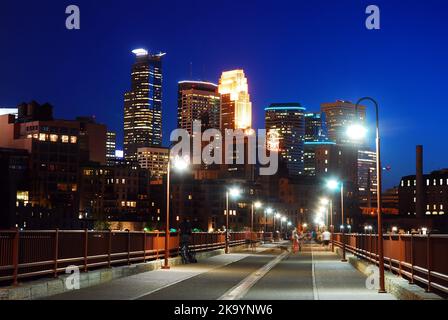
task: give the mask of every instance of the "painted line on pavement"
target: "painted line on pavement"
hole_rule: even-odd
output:
[[[217,300],[238,300],[242,299],[253,286],[263,277],[276,265],[285,257],[290,253],[288,252],[284,252],[278,256],[265,265],[248,276],[244,279],[238,284],[232,288],[219,298]]]
[[[319,295],[317,286],[316,282],[315,269],[314,257],[313,248],[311,245],[311,255],[312,273],[313,293],[314,300],[319,300]]]
[[[196,272],[193,274],[188,275],[175,281],[149,291],[145,293],[132,298],[129,300],[137,300],[148,295],[152,294],[156,292],[177,284],[184,281],[205,273],[221,268],[225,267],[236,262],[238,262],[250,256],[250,254],[241,254],[242,257],[239,257],[238,259],[226,262],[224,264],[211,267],[210,267],[204,271],[200,272]],[[161,271],[164,272],[169,272],[169,270],[164,270],[166,271]],[[151,272],[155,272],[153,271],[148,271]]]

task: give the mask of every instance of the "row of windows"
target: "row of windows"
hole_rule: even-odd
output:
[[[447,185],[448,187],[448,179],[441,178],[439,179],[426,179],[426,186],[440,186]],[[407,187],[414,186],[416,186],[416,180],[408,180],[405,182],[403,179],[401,182],[401,186],[404,187],[406,183],[406,185]]]
[[[40,141],[44,141],[57,142],[61,141],[63,143],[69,143],[76,144],[77,142],[77,137],[75,136],[62,135],[60,136],[56,134],[35,133],[33,134],[28,134],[27,137],[29,139],[37,139]]]

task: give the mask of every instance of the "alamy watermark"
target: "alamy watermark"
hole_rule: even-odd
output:
[[[366,269],[366,272],[370,274],[366,280],[365,285],[366,283],[366,288],[370,290],[377,290],[380,288],[379,281],[379,269],[377,266],[373,265],[369,265]]]
[[[195,165],[205,164],[208,165],[216,164],[239,165],[248,164],[253,165],[260,164],[260,175],[273,175],[277,173],[278,169],[279,135],[274,131],[267,132],[265,129],[260,129],[256,132],[254,129],[239,129],[235,130],[229,129],[224,129],[224,136],[219,129],[208,129],[202,132],[202,128],[201,121],[194,121],[192,134],[183,129],[177,129],[172,132],[170,137],[170,141],[175,143],[171,150],[170,157],[185,159]],[[208,143],[204,148],[204,142]]]
[[[74,30],[72,29],[79,30],[80,28],[80,10],[78,6],[74,5],[70,5],[66,7],[66,9],[65,13],[69,15],[66,19],[65,24],[66,28],[69,30]]]
[[[381,28],[380,19],[380,8],[376,5],[370,5],[366,8],[365,13],[369,15],[365,21],[365,25],[368,30],[378,30]]]
[[[65,279],[65,286],[67,290],[79,290],[80,288],[80,271],[78,266],[71,265],[66,268],[65,273],[70,275]]]

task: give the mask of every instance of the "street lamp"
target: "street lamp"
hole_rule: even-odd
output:
[[[188,168],[189,164],[189,157],[184,157],[176,156],[173,161],[170,156],[168,161],[167,172],[167,177],[166,200],[166,218],[165,241],[165,245],[164,264],[161,269],[168,269],[170,268],[168,260],[169,258],[169,252],[170,229],[170,172],[172,168],[180,172],[184,171]]]
[[[253,245],[253,239],[252,235],[254,230],[254,211],[262,207],[262,203],[259,201],[255,201],[257,202],[252,202],[251,207],[251,226],[250,230],[251,236],[251,248]]]
[[[229,214],[230,216],[229,207],[229,196],[234,199],[239,197],[241,193],[241,190],[235,187],[226,190],[226,224],[225,253],[228,254],[229,252]]]
[[[335,190],[339,188],[340,188],[341,198],[341,213],[342,227],[341,225],[342,234],[343,250],[341,262],[347,262],[346,255],[346,249],[345,232],[344,223],[345,225],[344,218],[344,185],[343,181],[339,182],[337,180],[333,179],[327,182],[327,187],[331,190]],[[333,231],[332,229],[332,233],[333,235]]]
[[[267,232],[267,215],[271,215],[273,213],[273,209],[269,207],[270,208],[266,208],[265,213],[265,224],[264,228],[265,230],[263,231]]]
[[[370,101],[374,104],[376,113],[376,156],[377,190],[377,207],[378,241],[378,254],[380,278],[380,286],[379,293],[385,293],[384,262],[383,237],[382,224],[382,181],[381,168],[380,145],[379,118],[379,106],[376,100],[370,97],[364,97],[359,99],[355,107],[355,115],[357,116],[360,103],[364,101]],[[366,134],[367,130],[359,124],[355,124],[349,128],[347,132],[351,138],[356,139],[362,139]]]

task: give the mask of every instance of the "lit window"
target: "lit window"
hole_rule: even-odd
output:
[[[430,180],[428,178],[427,180],[427,186],[431,185],[430,184]]]
[[[443,210],[444,208],[443,204],[440,205],[440,210]]]
[[[68,143],[69,141],[69,136],[65,135],[64,135],[61,137],[62,143]]]
[[[443,179],[440,179],[440,184],[442,187],[443,183]]]
[[[188,200],[192,200],[192,195],[191,194],[188,196]]]
[[[44,133],[40,133],[39,136],[39,141],[46,141],[46,135]]]
[[[19,202],[23,202],[25,205],[28,204],[29,198],[29,192],[27,191],[17,191],[16,198],[17,201]]]
[[[57,142],[58,140],[58,135],[52,134],[50,136],[50,141],[53,142]]]
[[[70,143],[75,144],[77,143],[77,137],[75,136],[71,136],[70,139]]]

